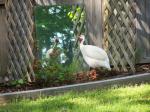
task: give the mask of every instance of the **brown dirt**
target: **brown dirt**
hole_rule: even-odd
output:
[[[90,70],[92,71],[82,72],[75,74],[75,80],[71,82],[64,81],[66,82],[59,84],[52,84],[54,85],[50,84],[44,85],[43,84],[42,80],[41,82],[37,81],[38,82],[29,83],[22,85],[15,86],[5,85],[0,85],[0,93],[5,93],[18,91],[22,91],[38,89],[49,87],[56,87],[66,85],[80,83],[88,82],[93,81],[105,79],[115,78],[118,77],[122,77],[132,75],[134,74],[127,72],[120,72],[113,70],[109,71],[103,70]],[[150,64],[145,64],[143,65],[136,65],[136,72],[135,74],[141,73],[150,72]]]

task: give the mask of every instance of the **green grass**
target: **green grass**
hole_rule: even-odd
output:
[[[150,85],[148,84],[144,84],[140,85],[131,86],[123,87],[118,87],[120,88],[115,87],[108,89],[97,90],[81,92],[82,93],[75,92],[71,92],[63,94],[65,95],[51,96],[47,98],[40,98],[36,100],[28,100],[14,101],[11,103],[1,106],[0,107],[0,112],[150,112]]]

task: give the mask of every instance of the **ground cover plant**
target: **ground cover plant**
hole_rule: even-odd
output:
[[[69,92],[62,95],[45,97],[34,100],[26,100],[28,99],[20,100],[16,100],[10,103],[1,105],[0,108],[0,112],[150,112],[150,88],[150,84],[142,84],[140,85],[129,86],[121,87],[113,87],[109,89],[103,89],[99,90],[87,91],[79,93],[77,92]]]

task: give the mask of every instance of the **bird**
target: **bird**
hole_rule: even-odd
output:
[[[48,51],[47,49],[46,55],[46,59],[50,59],[50,57],[54,54],[55,50],[55,49],[57,46],[57,45],[59,42],[58,38],[55,38],[55,43],[52,48],[51,47]]]
[[[79,36],[77,41],[81,42],[80,43],[80,50],[82,54],[83,58],[85,61],[89,66],[89,67],[94,68],[102,67],[107,69],[110,70],[111,70],[108,56],[104,49],[100,48],[96,46],[90,45],[84,45],[85,37],[85,35],[81,35]]]

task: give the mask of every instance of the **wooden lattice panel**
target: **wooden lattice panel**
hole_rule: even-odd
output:
[[[82,34],[85,34],[87,38],[87,34],[86,21],[85,6],[82,4],[79,5],[73,5],[72,10],[73,14],[74,15],[72,16],[77,18],[73,21],[74,25],[73,29],[74,35],[74,39],[75,37],[76,41],[74,45],[74,59],[78,59],[80,61],[83,68],[83,70],[86,66],[86,65],[81,54],[78,43],[77,44],[78,40],[77,42],[78,38],[78,36]],[[86,44],[87,42],[88,38],[87,40],[86,38]],[[80,11],[78,10],[80,7]]]
[[[74,25],[73,29],[75,36],[79,35],[84,32],[82,31],[85,31],[85,7],[82,5],[76,5],[75,7],[74,5],[72,9],[73,13],[73,17],[77,16],[75,17],[77,18],[73,21]],[[78,8],[80,8],[80,11],[77,11]]]
[[[134,0],[107,0],[103,2],[104,24],[104,48],[107,49],[111,63],[114,67],[115,69],[120,70],[126,71],[130,70],[128,69],[129,67],[132,72],[136,71],[135,70],[134,66],[135,62],[135,34],[134,19],[135,17],[133,8]]]
[[[8,69],[8,76],[9,80],[16,79],[14,80],[22,78],[25,79],[25,78],[29,81],[33,81],[34,79],[34,73],[32,68],[32,64],[34,59],[33,51],[32,53],[33,48],[33,44],[34,42],[32,34],[33,30],[33,9],[32,2],[29,0],[7,0],[5,4],[6,10],[6,14],[7,14],[6,18],[7,18],[6,20],[8,31],[9,52],[9,61],[10,61]]]

